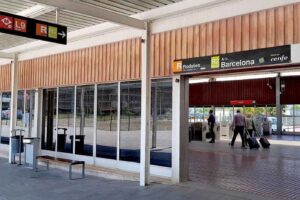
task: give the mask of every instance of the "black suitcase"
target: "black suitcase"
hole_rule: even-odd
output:
[[[268,138],[262,137],[259,139],[259,141],[263,148],[269,148],[270,146],[270,144],[268,140],[266,139]]]
[[[249,137],[247,140],[247,142],[249,146],[250,149],[254,149],[254,148],[258,149],[260,147],[258,142],[255,137]]]

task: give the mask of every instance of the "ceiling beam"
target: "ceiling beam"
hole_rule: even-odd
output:
[[[14,54],[10,53],[8,53],[0,52],[0,58],[7,59],[14,59]]]
[[[55,7],[61,9],[63,9],[95,17],[111,22],[127,26],[145,30],[145,24],[143,20],[141,20],[126,16],[112,12],[106,10],[101,8],[81,3],[77,1],[71,0],[33,0],[33,1],[38,3]]]

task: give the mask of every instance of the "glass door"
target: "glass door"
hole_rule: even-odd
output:
[[[293,120],[294,112],[294,106],[292,105],[283,105],[282,108],[282,127],[283,133],[288,133],[286,134],[294,133],[294,118]]]

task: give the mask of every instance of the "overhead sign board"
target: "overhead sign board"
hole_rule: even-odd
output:
[[[185,73],[192,72],[211,71],[218,70],[237,69],[247,67],[254,67],[268,65],[282,64],[291,62],[291,48],[289,44],[284,46],[280,46],[276,47],[253,50],[233,53],[224,54],[202,57],[187,59],[179,60],[175,60],[173,64],[173,73]]]
[[[254,100],[231,100],[230,103],[232,105],[252,105],[256,103],[256,101]]]
[[[65,26],[60,25],[52,23],[41,21],[33,19],[15,15],[9,13],[1,12],[0,13],[0,32],[20,36],[36,39],[62,44],[67,44],[67,27]]]

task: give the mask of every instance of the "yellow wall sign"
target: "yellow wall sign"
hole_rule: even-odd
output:
[[[173,72],[175,73],[182,72],[182,61],[174,61],[173,64]]]
[[[220,64],[220,56],[212,56],[211,59],[211,69],[215,69],[219,68]]]

